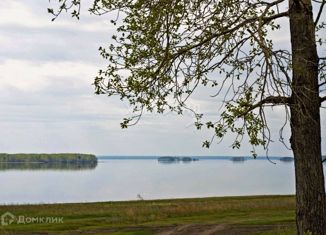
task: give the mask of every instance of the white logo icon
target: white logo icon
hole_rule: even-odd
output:
[[[11,224],[15,221],[16,217],[16,216],[9,212],[4,213],[1,217],[1,224],[2,226],[6,226]]]

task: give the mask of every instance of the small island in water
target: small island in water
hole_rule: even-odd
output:
[[[186,163],[194,161],[198,161],[199,160],[198,158],[186,157],[175,157],[169,156],[165,156],[163,157],[159,157],[158,160],[159,163],[176,163],[181,162]]]
[[[13,162],[22,163],[27,162],[44,163],[65,162],[71,163],[86,162],[97,162],[97,160],[96,156],[91,154],[69,153],[44,154],[14,154],[0,153],[0,162]]]
[[[71,170],[90,169],[94,169],[97,165],[97,160],[96,156],[91,154],[71,153],[44,154],[24,154],[20,153],[18,154],[14,154],[0,153],[0,170],[21,169],[54,169]]]

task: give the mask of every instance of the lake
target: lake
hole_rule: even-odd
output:
[[[0,193],[0,204],[45,203],[79,202],[112,201],[147,199],[185,198],[198,197],[227,196],[277,194],[294,194],[295,190],[294,179],[294,162],[283,162],[278,159],[272,159],[276,164],[269,162],[266,158],[260,159],[247,159],[243,161],[233,160],[229,158],[205,158],[190,162],[160,163],[155,157],[131,159],[126,157],[122,159],[115,157],[104,157],[99,159],[96,167],[52,169],[45,167],[38,169],[12,167],[7,169],[0,169],[1,188]]]

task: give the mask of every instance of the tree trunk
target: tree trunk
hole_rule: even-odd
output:
[[[325,193],[324,180],[321,153],[320,104],[318,82],[318,57],[315,39],[315,30],[312,9],[311,0],[289,0],[289,8],[290,26],[292,50],[293,76],[292,85],[291,124],[291,146],[294,154],[295,160],[296,190],[296,212],[297,234],[304,235],[302,234],[326,235]]]

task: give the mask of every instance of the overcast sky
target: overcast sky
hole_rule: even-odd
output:
[[[51,23],[51,18],[47,11],[50,6],[48,0],[0,0],[0,142],[0,152],[16,153],[21,152],[84,152],[102,155],[249,155],[251,147],[245,144],[240,150],[231,150],[231,137],[226,138],[221,144],[214,144],[209,150],[201,147],[203,141],[210,137],[210,133],[195,130],[193,123],[194,119],[190,113],[180,116],[169,114],[160,116],[156,115],[145,115],[137,126],[122,130],[119,124],[123,118],[130,113],[130,108],[115,98],[94,95],[92,83],[97,71],[105,65],[98,53],[98,47],[108,45],[114,30],[109,23],[109,18],[90,16],[86,11],[88,7],[84,5],[84,12],[79,22],[68,17],[62,17]],[[269,154],[281,156],[292,154],[283,145],[278,142],[278,130],[283,121],[281,109],[275,108],[269,115],[275,142],[270,147]],[[220,106],[218,99],[211,99],[207,96],[207,92],[200,92],[189,102],[192,107],[213,117]],[[323,131],[323,148],[325,153],[325,132]],[[263,150],[258,150],[259,154],[265,154]],[[287,128],[285,138],[290,134]],[[286,39],[284,31],[282,40]],[[325,130],[325,119],[322,124]]]

